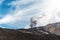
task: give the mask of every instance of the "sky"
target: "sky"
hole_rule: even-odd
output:
[[[2,28],[15,29],[26,28],[30,28],[29,24],[30,26],[30,18],[33,17],[37,19],[37,23],[37,27],[40,26],[44,26],[50,23],[53,23],[60,22],[60,0],[0,0],[0,27]],[[37,18],[39,17],[43,17],[38,19]]]

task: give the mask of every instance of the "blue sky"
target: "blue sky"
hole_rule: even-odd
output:
[[[19,28],[23,28],[27,25],[29,24],[29,18],[30,16],[36,12],[37,13],[36,9],[31,10],[27,9],[31,7],[31,6],[36,4],[36,1],[32,0],[30,1],[26,0],[27,1],[24,0],[20,1],[22,0],[1,0],[0,7],[0,19],[1,21],[0,26],[3,28],[15,29]],[[25,9],[26,11],[26,12],[24,11]],[[23,2],[25,1],[25,3]],[[27,11],[27,10],[28,10],[29,11]],[[24,15],[24,13],[25,13],[25,14]],[[5,22],[2,22],[3,21]],[[29,17],[28,17],[28,16],[29,16]]]
[[[33,17],[37,20],[37,26],[44,26],[50,23],[60,22],[60,0],[0,0],[0,27],[4,28],[13,29],[26,28],[30,28],[29,24],[30,26],[30,18]],[[43,17],[40,19],[36,19],[39,17]],[[44,20],[45,20],[45,21],[44,22]]]

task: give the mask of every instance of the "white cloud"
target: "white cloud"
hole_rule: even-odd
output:
[[[12,8],[11,9],[12,9],[13,7],[16,7],[16,10],[12,10],[9,12],[9,15],[5,16],[3,19],[0,20],[0,24],[3,24],[3,23],[10,23],[10,24],[13,24],[17,22],[17,20],[20,20],[21,21],[21,20],[24,20],[23,18],[25,17],[25,19],[32,17],[32,16],[37,17],[41,16],[41,15],[46,15],[42,18],[36,21],[38,21],[38,26],[40,26],[40,25],[42,26],[42,25],[45,25],[49,23],[53,23],[53,22],[60,22],[60,19],[58,15],[58,13],[60,11],[60,0],[42,0],[41,2],[40,0],[17,0],[10,3],[8,5],[12,5]],[[28,4],[29,2],[33,2],[34,4],[29,7],[25,9],[20,9],[21,4]],[[34,12],[31,12],[32,10],[34,11],[35,9],[37,12],[32,15],[30,15],[28,16],[27,14],[29,14],[31,12],[31,14]],[[25,26],[25,28],[30,25],[28,24]],[[12,15],[10,15],[10,12]],[[28,12],[28,13],[27,13]],[[26,14],[26,15],[25,14]],[[27,15],[27,16],[26,16]],[[29,27],[28,28],[29,28]]]
[[[39,20],[37,20],[38,22],[37,26],[43,26],[49,24],[47,23],[51,23],[60,22],[60,15],[59,17],[60,13],[60,0],[45,0],[45,2],[43,4],[36,6],[37,9],[40,9],[41,8],[41,14],[42,12],[45,16]],[[39,14],[40,14],[39,12],[38,15],[36,16],[41,16]],[[26,25],[25,29],[27,27]],[[59,16],[58,14],[59,11]],[[39,8],[37,8],[37,7],[38,7]]]
[[[2,4],[4,0],[0,0],[0,4]]]
[[[23,20],[23,19],[21,19],[23,17],[25,11],[28,11],[28,10],[20,10],[19,5],[14,6],[16,7],[16,10],[14,11],[14,10],[11,10],[6,16],[5,15],[3,19],[0,19],[0,24],[10,24],[10,25],[15,25],[17,21],[19,21],[19,20]],[[19,4],[16,0],[17,3]],[[12,6],[15,5],[14,4]],[[16,6],[18,6],[17,8]],[[12,8],[11,9],[12,9]],[[26,16],[27,17],[27,16]],[[17,24],[18,24],[18,23]]]

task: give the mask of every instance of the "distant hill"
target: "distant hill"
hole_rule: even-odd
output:
[[[20,31],[16,30],[8,29],[4,29],[0,28],[0,40],[60,40],[60,36],[52,34],[43,34],[39,35],[41,34],[29,33],[21,31],[23,30],[23,29]]]
[[[60,40],[60,35],[56,35],[56,34],[60,34],[60,23],[51,23],[53,24],[49,24],[45,26],[37,27],[32,28],[28,29],[18,29],[14,30],[12,29],[8,29],[0,28],[0,40]],[[52,30],[53,28],[53,32]],[[54,30],[54,28],[55,28],[55,29]]]
[[[52,34],[60,35],[60,22],[55,23],[48,24],[45,26],[35,27],[28,29],[19,29],[21,30],[17,29],[20,31],[26,31],[31,32],[42,33],[40,32]]]
[[[28,29],[19,29],[17,30],[21,32],[22,30],[23,33],[27,32],[25,33],[29,33],[32,34],[30,33],[36,34],[40,34],[38,35],[42,37],[43,36],[47,38],[51,38],[49,37],[54,35],[57,36],[55,35],[60,35],[60,28],[59,30],[60,26],[60,22],[56,22],[58,23],[54,23],[48,24],[45,26],[36,27]],[[48,37],[47,37],[43,35],[48,35]],[[49,40],[53,40],[51,39],[46,39]],[[59,38],[57,39],[58,40],[59,40]],[[52,39],[55,40],[56,40],[56,39]],[[45,40],[45,39],[44,38],[44,40]]]
[[[60,22],[56,22],[58,23],[52,23],[45,26],[46,30],[50,31],[52,33],[56,33],[54,34],[60,35]]]

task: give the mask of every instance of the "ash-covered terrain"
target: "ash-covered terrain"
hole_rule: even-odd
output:
[[[5,28],[0,28],[0,40],[60,40],[60,35],[56,35],[60,33],[57,31],[57,29],[56,30],[54,30],[54,28],[60,27],[58,24],[60,24],[60,23],[53,23],[53,24],[49,24],[44,27],[34,27],[34,28],[30,28],[30,29],[16,29],[15,31],[14,29],[5,29]],[[46,27],[49,27],[50,29],[48,30],[48,28],[46,28]],[[56,27],[53,27],[54,25],[56,25]],[[54,30],[53,32],[52,29]],[[52,25],[53,25],[53,26]],[[52,28],[51,28],[52,27]],[[55,31],[56,31],[56,32]],[[57,33],[56,33],[57,32]]]

